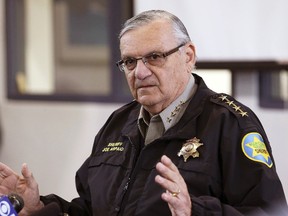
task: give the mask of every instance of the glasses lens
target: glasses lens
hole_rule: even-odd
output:
[[[136,66],[137,62],[137,59],[133,58],[129,58],[125,60],[124,59],[124,63],[125,67],[129,70],[133,70]]]
[[[154,53],[150,54],[144,57],[144,61],[148,63],[149,65],[156,66],[161,66],[163,65],[165,60],[163,54],[157,53]]]

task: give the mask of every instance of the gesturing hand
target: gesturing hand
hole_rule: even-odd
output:
[[[0,195],[6,195],[11,193],[16,192],[17,183],[20,177],[19,177],[17,173],[16,173],[4,164],[0,162]]]
[[[43,205],[40,201],[39,191],[38,189],[38,185],[31,172],[28,168],[26,164],[22,164],[22,171],[21,169],[22,176],[20,176],[10,168],[4,164],[0,162],[0,195],[15,193],[19,194],[22,197],[24,201],[24,207],[21,211],[19,215],[29,215],[33,212],[43,207]]]
[[[173,216],[190,216],[192,212],[192,204],[190,196],[188,192],[187,186],[177,167],[173,163],[166,155],[161,157],[161,161],[157,163],[156,169],[160,174],[155,177],[155,181],[160,185],[166,190],[161,196],[163,200],[167,202],[171,212]]]

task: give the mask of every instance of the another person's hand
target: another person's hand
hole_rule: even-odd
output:
[[[26,164],[22,164],[22,171],[21,169],[22,176],[20,176],[10,168],[4,164],[0,162],[0,195],[6,195],[12,193],[17,193],[23,198],[24,202],[24,207],[20,212],[19,216],[24,216],[29,215],[35,211],[39,210],[43,207],[43,203],[41,203],[40,198],[39,192],[38,185],[31,172],[28,168]]]
[[[155,177],[155,181],[160,185],[166,190],[161,196],[163,200],[167,202],[173,216],[190,216],[192,212],[192,204],[190,196],[185,182],[178,169],[168,157],[164,155],[161,157],[161,161],[157,163],[156,169],[160,174]]]

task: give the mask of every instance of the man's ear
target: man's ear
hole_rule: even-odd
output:
[[[195,66],[196,60],[196,52],[195,47],[190,41],[185,47],[186,62],[187,68],[187,72],[190,73],[191,73]]]
[[[192,63],[194,65],[196,62],[196,50],[194,45],[190,42],[186,45],[186,63]]]

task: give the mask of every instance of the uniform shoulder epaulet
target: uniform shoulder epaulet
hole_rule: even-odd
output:
[[[256,116],[251,109],[244,105],[239,102],[232,97],[226,94],[215,94],[211,96],[210,101],[225,108],[235,116],[238,122],[240,127],[244,132],[241,143],[241,147],[244,154],[248,159],[253,161],[262,163],[266,165],[270,168],[273,166],[273,161],[271,157],[270,158],[271,149],[269,145],[268,139],[262,126],[260,122]]]
[[[224,94],[216,94],[212,95],[211,99],[209,100],[217,104],[225,107],[236,115],[236,116],[247,117],[249,116],[249,112],[246,107],[242,104],[240,103],[232,97],[228,95],[223,93]]]

